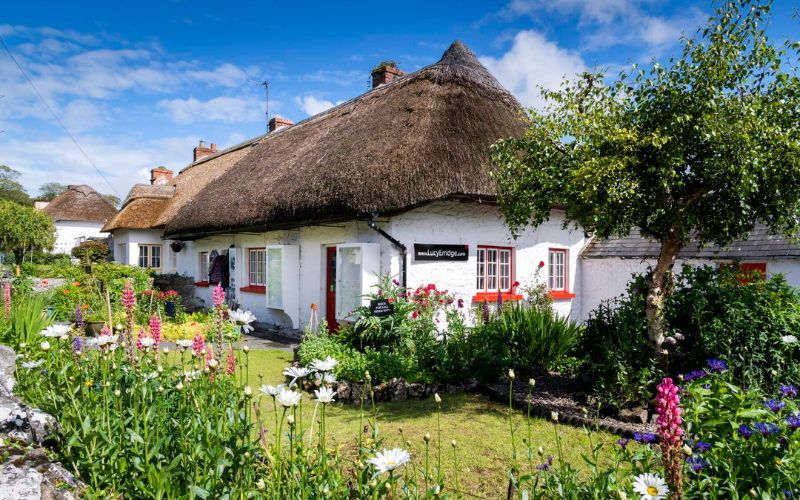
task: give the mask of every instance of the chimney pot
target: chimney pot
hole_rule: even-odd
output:
[[[151,185],[166,185],[171,183],[173,179],[173,171],[166,168],[166,167],[160,166],[151,170],[151,180],[150,178]]]
[[[193,151],[193,161],[197,161],[202,158],[209,156],[216,153],[216,144],[212,143],[209,148],[206,146],[204,141],[200,140],[198,145]]]
[[[371,73],[372,79],[372,88],[375,88],[381,85],[387,84],[404,75],[404,72],[399,69],[394,62],[390,61],[380,63],[376,68],[374,68]]]
[[[269,119],[268,130],[269,132],[273,132],[280,129],[291,126],[295,123],[284,117],[277,116]]]

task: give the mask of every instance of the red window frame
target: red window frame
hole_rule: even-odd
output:
[[[246,249],[246,269],[248,286],[240,288],[241,291],[255,293],[266,293],[266,247],[251,247]],[[251,275],[251,256],[254,251],[259,251],[263,253],[264,259],[264,270],[263,268],[264,283],[253,283]]]
[[[490,245],[477,245],[476,265],[480,267],[481,263],[479,256],[482,250],[486,257],[488,249],[497,251],[497,259],[495,262],[497,269],[495,276],[497,286],[490,289],[488,286],[489,282],[488,267],[488,260],[484,256],[483,267],[483,276],[478,276],[478,268],[476,268],[476,289],[478,293],[495,293],[499,291],[508,293],[512,292],[515,268],[514,265],[514,251],[513,247]],[[509,258],[509,265],[508,288],[501,288],[502,277],[500,269],[501,263],[500,258],[501,252],[508,252]],[[478,279],[483,279],[483,287],[479,289],[478,284]]]
[[[570,299],[575,297],[575,294],[569,291],[569,249],[563,248],[548,248],[547,261],[547,285],[550,297],[557,300],[560,299]],[[554,252],[563,255],[563,287],[551,287],[551,277],[555,283],[556,278],[551,273],[551,269],[554,268],[555,264],[552,260]]]

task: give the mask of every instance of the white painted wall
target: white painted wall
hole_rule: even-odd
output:
[[[102,223],[83,221],[59,221],[55,223],[56,233],[56,240],[54,246],[53,253],[69,254],[74,247],[79,245],[82,240],[89,238],[105,238],[109,234],[100,231],[104,224]]]
[[[582,321],[587,319],[590,312],[596,308],[603,300],[625,295],[628,284],[633,276],[642,273],[655,264],[655,259],[590,258],[580,259],[581,291],[581,311],[579,316]],[[767,260],[767,275],[784,274],[788,283],[794,286],[800,286],[800,261],[796,260]],[[707,265],[718,265],[719,261],[706,259],[677,260],[674,270],[679,271],[684,264],[696,267]],[[742,262],[766,262],[746,260]]]
[[[446,289],[470,305],[476,291],[477,245],[485,244],[514,247],[514,274],[511,278],[525,284],[531,281],[540,261],[547,261],[548,248],[565,248],[569,250],[569,289],[578,297],[555,302],[557,312],[577,318],[580,314],[580,281],[577,256],[587,241],[582,232],[562,230],[562,214],[555,212],[551,221],[534,230],[528,230],[513,241],[495,206],[445,201],[429,204],[382,222],[378,221],[379,226],[408,247],[408,286],[412,288],[434,282],[440,289]],[[298,293],[299,297],[299,322],[293,321],[292,314],[266,307],[266,297],[262,294],[236,291],[238,302],[254,313],[260,322],[288,327],[302,328],[308,321],[312,304],[319,304],[319,318],[325,318],[325,247],[346,243],[376,243],[380,245],[380,272],[399,275],[400,263],[399,251],[388,241],[371,229],[362,220],[329,226],[319,226],[257,234],[237,234],[210,237],[191,242],[178,257],[178,272],[192,276],[199,282],[199,252],[226,249],[233,245],[238,249],[237,283],[247,285],[246,248],[273,245],[299,245]],[[469,246],[469,260],[465,262],[413,262],[413,247],[413,243],[465,244]],[[211,288],[196,286],[196,296],[209,306],[211,302]]]
[[[113,231],[114,258],[114,262],[136,266],[138,265],[139,247],[140,244],[158,244],[162,245],[162,266],[160,272],[165,273],[176,272],[180,266],[179,254],[175,254],[171,249],[169,240],[162,240],[163,231],[159,229],[146,230],[134,229],[121,229]]]

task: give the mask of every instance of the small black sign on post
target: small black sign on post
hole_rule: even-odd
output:
[[[377,317],[383,317],[391,315],[393,312],[393,305],[389,299],[377,299],[370,301],[370,310],[371,314]]]
[[[414,259],[417,261],[468,261],[468,245],[462,244],[457,245],[449,244],[414,244]]]

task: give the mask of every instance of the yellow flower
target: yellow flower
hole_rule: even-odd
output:
[[[92,387],[94,384],[93,380],[91,379],[87,379],[85,382],[86,387]]]

